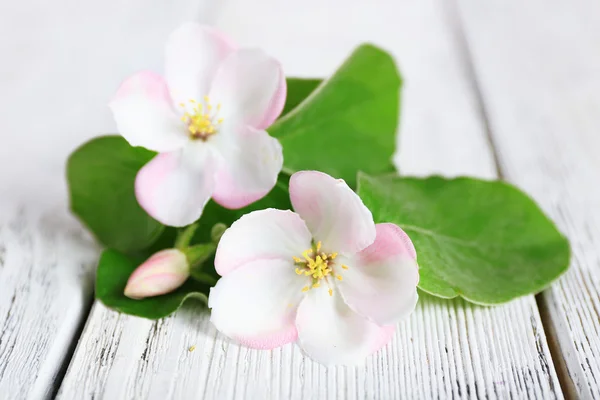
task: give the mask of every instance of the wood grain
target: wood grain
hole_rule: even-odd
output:
[[[172,317],[154,322],[117,314],[96,302],[58,396],[61,399],[103,398],[108,399],[177,399],[186,398],[231,399],[373,398],[382,399],[407,398],[562,398],[561,392],[534,297],[528,296],[501,307],[487,308],[474,306],[461,300],[447,301],[422,295],[417,309],[407,322],[400,324],[392,343],[370,358],[363,368],[323,367],[305,357],[294,344],[270,351],[251,350],[232,343],[214,330],[206,313],[191,304]],[[397,2],[324,1],[311,0],[296,4],[273,1],[254,3],[231,1],[218,23],[243,44],[262,46],[282,60],[288,75],[319,76],[330,73],[355,45],[364,40],[370,40],[392,51],[398,59],[406,81],[403,107],[401,149],[396,160],[404,174],[420,175],[444,172],[447,176],[464,174],[493,178],[496,171],[477,97],[461,43],[456,34],[454,22],[438,0]]]
[[[36,215],[22,207],[12,207],[4,205],[0,222],[0,398],[11,399],[32,398],[47,398],[54,389],[56,376],[69,361],[71,347],[81,324],[86,319],[92,297],[91,276],[96,255],[95,247],[87,240],[81,228],[66,216],[56,211]]]
[[[478,81],[480,85],[491,130],[504,176],[533,195],[570,239],[573,253],[571,270],[541,296],[561,350],[555,357],[564,359],[567,371],[564,381],[573,386],[580,398],[600,398],[600,262],[598,250],[600,246],[600,71],[600,3],[583,0],[561,2],[496,0],[483,3],[473,0],[459,0],[460,10]]]
[[[107,399],[175,399],[194,398],[217,399],[296,399],[307,398],[382,399],[405,398],[535,398],[542,399],[561,397],[534,302],[521,300],[504,307],[488,308],[474,306],[459,300],[450,302],[423,295],[412,319],[400,325],[392,343],[370,358],[362,368],[324,367],[307,358],[292,344],[270,351],[251,350],[228,341],[215,331],[204,312],[189,306],[163,321],[150,321],[117,314],[96,303],[58,397],[64,399],[102,398]]]

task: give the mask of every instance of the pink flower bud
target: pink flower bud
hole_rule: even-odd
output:
[[[185,254],[179,250],[175,249],[165,249],[153,255],[136,269],[130,277],[124,291],[125,296],[134,299],[139,299],[166,294],[176,289],[184,283],[189,276],[189,265]]]

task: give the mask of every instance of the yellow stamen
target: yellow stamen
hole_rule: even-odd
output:
[[[308,255],[312,253],[312,249],[308,249],[302,253],[302,255],[305,259],[308,263],[309,261],[309,268],[313,261],[311,257]]]
[[[342,265],[342,268],[346,270],[350,269],[349,268],[348,266],[344,265]]]
[[[217,133],[218,126],[223,122],[223,118],[217,118],[220,107],[217,107],[217,111],[213,113],[212,111],[213,107],[208,96],[204,96],[204,104],[193,99],[188,100],[191,106],[186,108],[186,103],[181,103],[179,104],[185,111],[181,119],[187,126],[188,132],[193,139],[200,139],[205,140],[209,137]],[[206,107],[207,112],[203,112]]]
[[[321,280],[325,279],[328,284],[327,277],[330,275],[342,281],[342,276],[334,272],[335,265],[333,261],[337,255],[337,253],[329,253],[321,252],[322,247],[322,243],[319,241],[310,248],[301,253],[302,258],[294,256],[292,258],[298,267],[295,268],[296,275],[312,278],[312,283],[310,286],[306,286],[301,290],[304,292],[314,288],[319,288],[321,285]],[[331,295],[333,289],[329,289]],[[340,267],[347,269],[344,265]]]
[[[333,290],[330,288],[328,291],[329,295],[332,296],[333,294]]]

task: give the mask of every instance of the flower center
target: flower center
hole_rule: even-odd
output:
[[[222,104],[218,104],[214,109],[208,96],[204,96],[203,102],[198,102],[195,100],[189,100],[189,109],[184,102],[179,104],[185,111],[182,117],[182,121],[187,124],[188,133],[192,139],[199,139],[206,140],[211,136],[217,133],[219,125],[223,122],[223,118],[217,118]]]
[[[310,286],[305,286],[301,291],[306,292],[311,289],[320,287],[322,280],[329,286],[329,295],[333,296],[333,290],[329,283],[329,277],[334,277],[341,281],[343,279],[341,275],[336,274],[334,261],[339,253],[326,253],[321,251],[321,244],[320,240],[317,244],[306,250],[302,253],[302,257],[293,257],[296,267],[295,271],[297,275],[302,275],[313,278]],[[347,265],[341,265],[341,269],[348,269]]]

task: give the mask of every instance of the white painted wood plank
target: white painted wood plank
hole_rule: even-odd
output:
[[[150,5],[144,0],[121,1],[109,0],[98,2],[25,0],[17,2],[3,2],[0,6],[0,107],[3,111],[0,116],[0,399],[46,399],[55,391],[69,360],[80,327],[85,320],[92,302],[93,270],[99,251],[77,222],[68,214],[64,167],[69,152],[88,138],[106,132],[116,131],[106,103],[122,79],[142,66],[153,67],[159,64],[164,38],[178,24],[192,16],[197,17],[203,3],[192,0],[178,0]]]
[[[54,388],[54,382],[64,363],[81,324],[87,316],[91,302],[92,288],[91,272],[96,252],[91,242],[85,239],[81,227],[58,210],[37,215],[23,208],[4,205],[0,221],[0,398],[12,399],[48,397]]]
[[[251,350],[229,342],[209,324],[207,313],[188,306],[170,318],[154,322],[117,314],[96,302],[58,396],[62,399],[101,398],[113,400],[130,398],[165,399],[199,398],[214,399],[457,398],[562,398],[534,298],[530,296],[497,308],[476,307],[460,300],[445,301],[423,295],[415,313],[407,322],[400,325],[392,343],[368,360],[365,368],[323,367],[306,358],[294,344],[270,351]],[[257,3],[231,1],[218,23],[244,44],[263,46],[282,60],[287,73],[293,75],[320,76],[330,73],[358,42],[370,40],[391,50],[398,58],[406,80],[402,122],[401,168],[405,173],[421,175],[438,172],[449,175],[466,174],[492,178],[496,175],[493,161],[461,51],[439,0],[397,2],[327,1],[314,0],[297,3],[273,1]]]
[[[460,9],[478,80],[480,84],[493,135],[505,177],[531,193],[571,240],[573,255],[571,269],[563,278],[544,293],[543,300],[551,319],[567,369],[566,378],[581,398],[600,398],[600,248],[600,46],[600,2],[582,0],[565,2],[536,0],[530,1],[494,0],[483,3],[475,0],[460,0]]]
[[[509,306],[492,309],[474,306],[460,301],[449,302],[424,296],[411,320],[400,325],[393,341],[384,350],[369,358],[364,368],[323,367],[307,358],[292,344],[272,351],[251,350],[229,342],[216,332],[205,314],[188,307],[173,317],[155,322],[120,315],[96,303],[80,342],[75,356],[58,395],[58,399],[85,399],[89,398],[120,399],[138,398],[157,399],[207,398],[211,399],[390,398],[484,398],[528,397],[542,399],[561,397],[534,301],[516,301]]]

